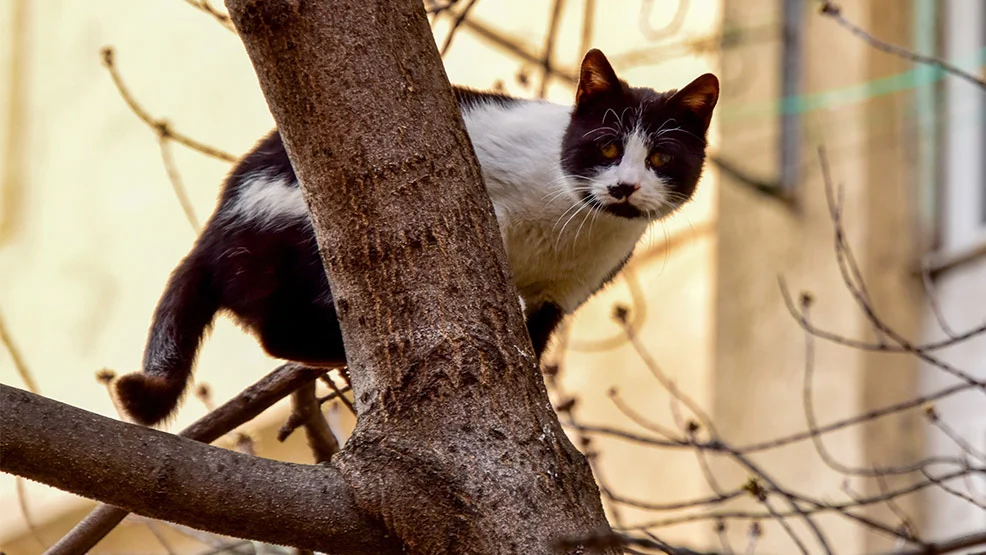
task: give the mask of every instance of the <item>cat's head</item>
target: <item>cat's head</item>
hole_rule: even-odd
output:
[[[601,51],[595,49],[588,52],[582,62],[575,106],[562,145],[562,169],[572,178],[573,192],[580,201],[600,210],[625,218],[657,219],[671,213],[691,198],[701,174],[705,156],[707,130],[719,93],[719,82],[713,74],[704,74],[683,88],[662,93],[646,88],[631,87],[619,79]]]

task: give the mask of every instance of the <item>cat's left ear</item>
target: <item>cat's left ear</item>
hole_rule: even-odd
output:
[[[719,94],[719,81],[715,75],[708,73],[697,78],[685,87],[676,92],[668,102],[676,104],[683,109],[694,114],[708,128],[714,108],[718,100]]]
[[[584,56],[580,69],[579,81],[576,96],[576,107],[586,107],[595,102],[622,92],[623,86],[604,54],[599,49],[592,49]]]

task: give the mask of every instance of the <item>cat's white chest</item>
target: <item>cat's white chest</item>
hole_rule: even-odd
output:
[[[536,306],[547,301],[556,304],[567,313],[572,312],[593,295],[612,274],[631,254],[635,245],[646,228],[646,223],[627,220],[620,221],[612,216],[596,212],[592,214],[580,213],[565,224],[565,219],[555,225],[558,215],[550,219],[529,219],[520,214],[502,213],[500,224],[515,284],[528,306]]]

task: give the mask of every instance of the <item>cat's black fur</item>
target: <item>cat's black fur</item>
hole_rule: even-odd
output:
[[[346,358],[336,313],[310,222],[294,203],[286,208],[290,216],[256,216],[239,205],[260,176],[277,195],[298,188],[298,182],[276,129],[239,162],[226,180],[216,209],[188,256],[175,269],[155,312],[144,357],[143,372],[122,376],[115,384],[122,406],[138,423],[155,424],[173,412],[188,383],[201,339],[218,311],[225,311],[258,337],[263,347],[271,356],[316,365],[344,365]],[[564,131],[558,130],[561,158],[538,160],[539,164],[560,166],[571,178],[592,178],[594,170],[622,162],[599,157],[600,142],[590,137],[595,129],[606,126],[607,114],[635,110],[641,125],[664,126],[671,120],[683,131],[665,146],[675,156],[659,174],[684,200],[692,194],[704,160],[705,136],[719,86],[710,74],[699,78],[684,97],[629,87],[619,81],[600,52],[594,51],[585,56],[576,106]],[[558,322],[619,272],[648,220],[664,216],[646,206],[639,208],[607,198],[601,201],[599,192],[572,192],[588,206],[620,216],[610,223],[621,234],[621,218],[642,222],[631,227],[619,253],[605,253],[606,268],[585,267],[599,275],[585,283],[582,275],[571,276],[574,284],[555,294],[539,281],[534,289],[518,282],[526,308],[528,328],[539,358]],[[531,103],[504,95],[454,88],[462,112],[496,108],[508,111]],[[483,173],[502,227],[510,228],[518,208],[497,197],[497,177]],[[490,155],[484,129],[469,130],[481,162]],[[544,195],[544,183],[529,183],[530,195]],[[254,198],[282,203],[284,198],[253,193]],[[531,233],[557,230],[546,222]],[[499,141],[503,130],[492,129],[489,135]],[[509,254],[511,248],[510,229],[504,229]],[[264,206],[253,205],[247,208],[263,215]],[[515,281],[524,279],[520,268],[515,268]],[[548,104],[537,104],[553,114]],[[660,137],[659,129],[646,130]]]

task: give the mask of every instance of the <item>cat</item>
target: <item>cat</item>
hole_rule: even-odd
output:
[[[691,198],[703,169],[709,123],[718,98],[719,82],[713,74],[702,75],[680,90],[663,92],[633,87],[618,78],[602,51],[588,51],[581,64],[574,107],[453,87],[494,208],[536,355],[540,358],[556,325],[610,281],[623,267],[649,224],[670,214]],[[126,412],[137,422],[153,426],[173,413],[186,388],[201,339],[221,309],[257,336],[264,350],[274,357],[320,366],[343,366],[347,361],[334,305],[300,188],[279,135],[275,129],[239,162],[227,177],[216,209],[192,249],[174,271],[154,313],[141,372],[126,374],[116,381],[117,396]]]

